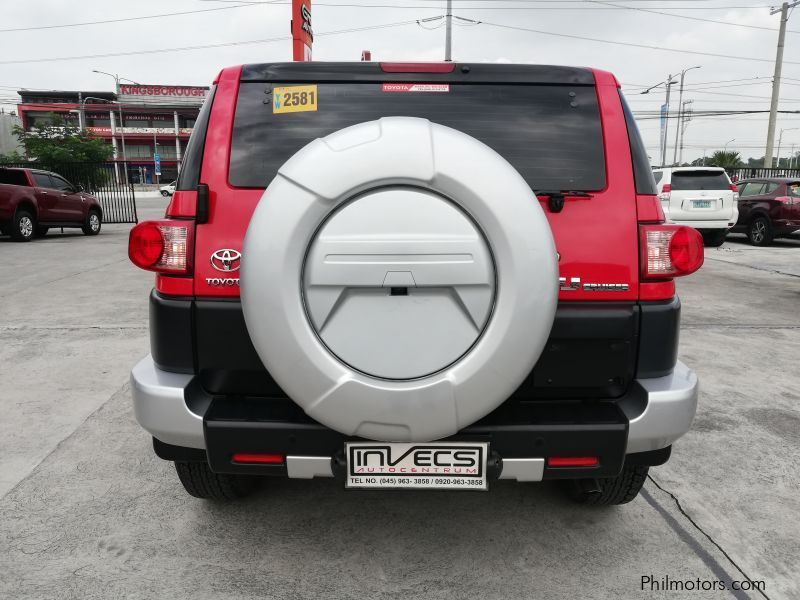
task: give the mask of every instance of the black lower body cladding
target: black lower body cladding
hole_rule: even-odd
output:
[[[602,302],[560,303],[547,345],[530,374],[511,399],[589,399],[622,397],[635,378],[657,377],[669,374],[676,363],[680,315],[680,303],[677,297],[669,301],[633,303]],[[198,374],[203,388],[212,394],[287,397],[264,367],[253,346],[245,325],[240,302],[236,299],[201,299],[165,297],[154,291],[150,296],[151,351],[157,365],[167,371]]]

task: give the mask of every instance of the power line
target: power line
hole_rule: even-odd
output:
[[[581,36],[550,31],[539,30],[518,26],[496,23],[485,21],[478,21],[480,23],[494,27],[511,30],[520,31],[555,37],[560,37],[607,44],[677,53],[749,61],[773,63],[772,59],[730,55],[706,52],[685,50],[630,42],[625,42]],[[800,64],[798,61],[783,61],[787,64]],[[462,17],[454,17],[470,21],[474,21],[471,19],[465,19]]]
[[[689,20],[699,21],[724,25],[772,32],[776,32],[777,29],[761,26],[750,25],[704,18],[664,12],[650,8],[643,8],[632,6],[623,6],[600,0],[587,0],[596,3],[636,11]],[[786,30],[790,33],[800,33],[800,31],[794,30]]]
[[[227,42],[190,46],[133,51],[107,53],[87,55],[65,56],[4,61],[0,61],[0,65],[21,64],[103,58],[137,55],[143,55],[174,52],[237,46],[281,42],[291,40],[291,36],[281,36],[277,37],[254,40]],[[324,32],[315,33],[316,37],[335,35],[396,27],[416,24],[418,19],[410,20]]]
[[[186,11],[129,17],[103,20],[37,26],[0,29],[0,33],[19,32],[39,30],[46,30],[62,28],[70,28],[102,24],[106,24],[162,18],[169,17],[234,9],[253,6],[257,4],[271,4],[276,2],[266,2],[238,4],[236,5]]]

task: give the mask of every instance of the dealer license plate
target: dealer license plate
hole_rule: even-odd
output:
[[[711,200],[692,200],[692,204],[693,208],[711,208]]]
[[[375,442],[354,442],[344,444],[347,465],[346,488],[387,488],[487,490],[487,465],[488,443],[476,442],[387,443]]]

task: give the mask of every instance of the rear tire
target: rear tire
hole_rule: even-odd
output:
[[[11,227],[11,236],[14,241],[23,242],[29,242],[34,238],[36,229],[36,220],[32,214],[25,210],[18,210],[13,217]]]
[[[206,463],[200,462],[185,462],[175,461],[175,466],[178,476],[186,492],[196,498],[223,501],[235,500],[246,496],[256,489],[258,482],[258,478],[250,476],[214,473]]]
[[[747,237],[751,244],[755,246],[769,246],[772,242],[774,238],[774,232],[770,220],[766,217],[762,216],[758,216],[749,223],[747,231]]]
[[[86,221],[82,227],[82,230],[85,235],[96,235],[100,232],[102,223],[100,213],[96,210],[90,210],[87,215]]]
[[[168,197],[170,195],[168,191],[164,190],[163,190],[160,192],[163,197]]]
[[[718,230],[705,230],[701,231],[703,239],[704,245],[708,247],[719,247],[725,242],[728,231],[727,229],[722,229]]]
[[[649,467],[638,465],[626,465],[618,477],[598,479],[597,481],[600,492],[591,493],[584,490],[577,480],[565,480],[568,494],[573,501],[580,504],[600,506],[617,505],[625,504],[633,500],[639,493],[648,475]]]

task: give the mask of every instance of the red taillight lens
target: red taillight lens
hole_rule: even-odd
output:
[[[146,221],[137,225],[131,230],[129,238],[129,258],[137,266],[143,269],[163,273],[184,274],[189,272],[192,235],[193,231],[189,222],[164,221]]]
[[[598,457],[590,456],[586,456],[582,457],[549,457],[547,460],[547,467],[593,467],[598,466],[599,462]]]
[[[158,227],[154,222],[143,222],[138,224],[131,230],[129,238],[129,248],[128,252],[130,260],[137,266],[144,269],[148,269],[152,267],[160,260],[164,247],[164,240]]]
[[[785,197],[776,197],[775,200],[784,204],[793,205],[799,203],[800,203],[800,198],[788,197],[789,196]]]
[[[250,464],[265,464],[280,465],[284,463],[284,454],[253,453],[234,453],[231,460],[235,463]]]
[[[642,254],[641,261],[642,276],[646,279],[661,279],[691,274],[702,266],[704,258],[703,242],[702,237],[697,231],[690,227],[671,225],[640,225]]]
[[[671,191],[671,184],[664,184],[662,191],[662,193],[667,194],[669,194]]]
[[[734,192],[734,193],[738,193],[739,191],[737,186],[735,183],[731,183],[730,186],[730,190]]]

